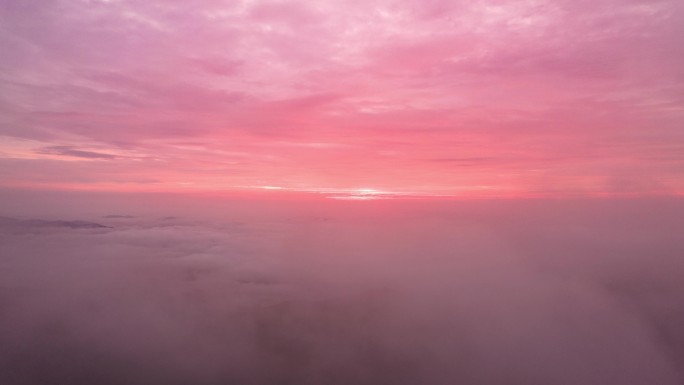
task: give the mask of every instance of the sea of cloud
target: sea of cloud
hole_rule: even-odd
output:
[[[47,198],[41,204],[18,206],[20,199],[3,208],[6,217],[0,218],[0,383],[9,385],[88,384],[294,384],[367,385],[392,384],[533,384],[604,385],[681,384],[684,377],[684,203],[676,199],[420,202],[225,202],[174,198],[151,209],[148,201],[77,198],[57,206]]]

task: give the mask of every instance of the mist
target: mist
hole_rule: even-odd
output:
[[[0,219],[0,383],[9,385],[50,384],[472,384],[660,384],[681,384],[684,379],[684,243],[684,202],[673,198],[445,201],[403,200],[352,202],[210,198],[165,195],[78,193],[1,192]]]

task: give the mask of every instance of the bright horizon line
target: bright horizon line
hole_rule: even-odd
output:
[[[247,198],[284,199],[291,198],[335,200],[342,201],[412,200],[487,200],[566,199],[570,198],[593,199],[599,199],[650,198],[654,197],[671,198],[684,198],[684,191],[634,192],[571,191],[518,191],[511,189],[499,189],[493,188],[485,190],[465,189],[460,192],[453,191],[440,193],[424,191],[401,191],[366,187],[360,188],[293,188],[267,185],[259,186],[233,186],[222,188],[186,188],[182,189],[164,188],[114,188],[110,185],[91,185],[86,187],[82,185],[53,185],[49,186],[23,184],[25,185],[3,186],[0,191],[23,191],[42,192],[57,191],[78,193],[131,194],[165,194],[178,195]]]

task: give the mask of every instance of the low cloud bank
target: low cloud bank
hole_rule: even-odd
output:
[[[6,219],[0,223],[0,383],[5,384],[405,384],[660,384],[681,384],[684,372],[684,241],[678,237],[683,224],[681,202],[509,202],[359,206],[347,205],[278,211],[271,216],[227,213],[216,216],[157,215],[121,208],[126,215],[111,214],[80,218],[67,215],[58,224],[96,223],[102,226],[45,226],[44,222]]]

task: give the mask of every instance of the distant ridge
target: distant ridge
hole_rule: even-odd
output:
[[[112,227],[93,222],[77,220],[50,220],[34,219],[24,220],[6,217],[0,217],[0,225],[20,227],[41,228],[50,227],[54,227],[76,229],[83,229],[112,228]]]

